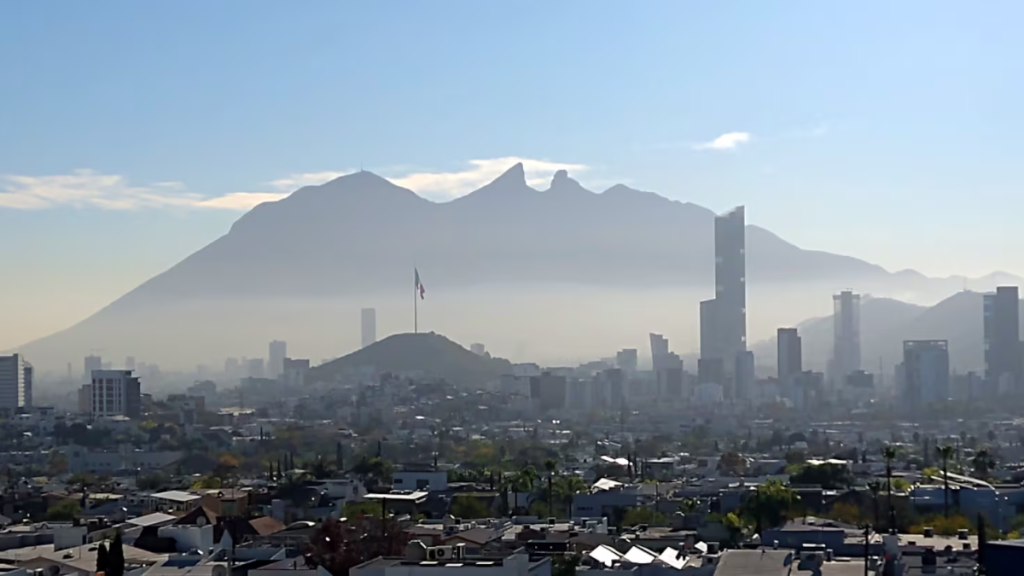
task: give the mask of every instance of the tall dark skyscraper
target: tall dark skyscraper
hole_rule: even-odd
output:
[[[985,294],[983,308],[984,324],[985,376],[992,391],[997,392],[1004,381],[1010,390],[1017,390],[1022,383],[1022,366],[1019,324],[1019,301],[1018,286],[1000,286],[994,294]]]
[[[710,366],[723,366],[726,372],[735,372],[734,368],[741,362],[745,365],[751,361],[744,356],[746,352],[745,220],[744,207],[740,206],[715,218],[715,298],[700,303],[700,334],[701,346],[700,357],[708,368],[705,372],[707,379],[717,372]],[[729,382],[717,382],[729,390]]]

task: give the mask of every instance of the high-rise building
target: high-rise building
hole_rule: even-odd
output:
[[[284,360],[287,356],[287,345],[285,341],[270,341],[268,352],[268,377],[272,378],[276,378],[282,374],[284,366]]]
[[[310,365],[309,359],[299,359],[285,358],[283,371],[279,379],[284,384],[291,387],[299,387],[304,385],[306,381],[306,375],[309,371]]]
[[[745,401],[753,398],[754,386],[756,381],[755,366],[755,359],[752,351],[747,350],[738,352],[735,358],[735,364],[733,376],[733,382],[732,399],[738,401]]]
[[[361,343],[364,348],[377,342],[376,329],[376,312],[375,308],[363,308],[361,311]]]
[[[124,370],[96,370],[91,375],[91,383],[83,386],[80,395],[80,406],[83,399],[88,398],[87,406],[89,414],[95,418],[101,417],[124,416],[131,418],[138,418],[141,413],[141,398],[139,378],[133,376],[132,371]]]
[[[264,365],[264,360],[260,358],[246,360],[246,376],[250,378],[264,378],[265,374]]]
[[[777,328],[777,352],[778,382],[781,387],[793,377],[803,372],[802,361],[802,341],[797,328]]]
[[[903,342],[903,400],[908,408],[919,409],[930,404],[948,399],[950,391],[950,374],[948,344],[946,340],[909,340]]]
[[[999,286],[995,293],[984,295],[983,314],[985,376],[990,391],[996,392],[1001,388],[1017,391],[1024,382],[1022,375],[1022,361],[1019,322],[1020,323],[1018,286]]]
[[[861,369],[860,316],[860,295],[847,290],[833,296],[834,304],[834,345],[829,377],[834,386],[841,386],[850,373]]]
[[[23,378],[24,382],[23,403],[23,408],[31,408],[33,405],[33,390],[34,368],[32,364],[27,361],[23,361]]]
[[[134,356],[127,356],[125,362],[125,369],[133,371],[136,369],[136,362]]]
[[[668,341],[663,335],[650,333],[650,340],[652,363],[653,370],[657,371],[663,367],[664,359],[668,357],[669,351]]]
[[[616,363],[617,367],[623,370],[627,374],[635,373],[637,369],[638,359],[638,354],[636,349],[621,349],[616,355]]]
[[[28,394],[29,398],[26,404],[26,364],[23,357],[19,354],[0,356],[0,408],[12,413],[21,408],[29,407],[31,403],[29,390]],[[31,379],[31,369],[30,364],[27,373]],[[31,388],[31,382],[27,385]]]
[[[723,389],[732,389],[728,381],[734,374],[737,363],[746,349],[745,223],[745,212],[742,206],[715,218],[715,298],[700,303],[700,359],[705,361],[705,371],[701,377],[701,383],[713,382],[722,385]],[[722,369],[719,376],[719,365]]]
[[[94,370],[103,370],[103,364],[101,356],[91,355],[84,358],[84,378],[87,380],[91,379],[91,375]]]
[[[240,372],[240,366],[239,362],[237,358],[226,358],[224,365],[224,371],[225,375],[229,377],[238,376]]]

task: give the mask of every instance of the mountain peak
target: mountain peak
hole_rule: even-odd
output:
[[[578,181],[570,177],[566,169],[559,169],[553,176],[549,190],[549,192],[553,192],[561,194],[570,193],[578,193],[582,192],[588,194],[593,194],[581,185]]]
[[[525,167],[520,161],[508,169],[492,182],[491,185],[500,183],[505,184],[519,184],[526,185]]]

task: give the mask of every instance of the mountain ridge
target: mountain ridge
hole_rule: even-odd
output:
[[[144,357],[173,347],[180,356],[242,347],[251,348],[253,339],[286,331],[300,335],[323,320],[323,302],[346,301],[346,306],[361,306],[368,300],[385,300],[405,306],[413,265],[428,273],[428,291],[483,290],[480,295],[495,299],[493,286],[514,291],[517,285],[576,285],[618,291],[664,287],[710,295],[714,287],[713,211],[620,184],[594,194],[564,171],[557,171],[545,192],[528,185],[523,164],[516,164],[492,181],[466,195],[447,202],[434,202],[369,171],[354,172],[320,185],[303,187],[281,200],[261,204],[239,217],[227,233],[73,326],[21,347],[27,356],[40,363],[59,366],[96,348]],[[935,299],[960,289],[963,281],[895,273],[857,258],[801,248],[759,226],[747,224],[748,283],[753,291],[762,286],[792,286],[818,294],[849,286],[877,294],[921,293]]]

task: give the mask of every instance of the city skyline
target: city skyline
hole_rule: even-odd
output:
[[[910,2],[887,8],[886,21],[869,18],[870,10],[838,6],[759,8],[741,14],[724,7],[691,8],[663,2],[628,10],[609,4],[525,6],[509,15],[490,5],[467,14],[450,6],[431,11],[409,3],[396,20],[375,5],[346,9],[325,2],[299,14],[262,4],[247,7],[247,18],[229,33],[197,23],[198,4],[181,3],[173,13],[146,5],[67,7],[74,27],[31,4],[0,6],[0,54],[13,88],[5,94],[19,114],[3,117],[5,137],[0,149],[0,239],[20,247],[9,263],[15,272],[6,292],[36,314],[34,321],[13,312],[7,323],[28,336],[0,334],[1,349],[65,328],[165,270],[224,233],[251,205],[365,166],[435,200],[459,196],[499,174],[511,161],[522,160],[534,185],[567,168],[595,191],[619,182],[719,211],[736,204],[748,205],[755,222],[801,247],[857,257],[894,271],[911,268],[933,276],[960,274],[977,277],[999,269],[1024,274],[1015,262],[1020,247],[1002,240],[1014,229],[1016,165],[1010,152],[1020,121],[1013,112],[1022,86],[1019,76],[1005,74],[1007,58],[1022,42],[1008,25],[1022,8],[1011,4],[1003,17],[957,5]],[[230,2],[206,8],[215,21],[235,13]],[[311,32],[302,42],[287,41],[279,27]],[[274,91],[251,90],[253,81],[273,77]],[[934,199],[929,219],[916,218],[923,198]],[[505,140],[476,133],[478,125],[491,125]],[[477,42],[470,56],[450,37]],[[393,46],[379,43],[398,30],[403,41]],[[522,40],[519,23],[535,31],[531,42]],[[596,40],[602,36],[624,38],[620,46]],[[69,53],[91,63],[83,73]],[[337,36],[338,24],[362,22]],[[381,83],[377,69],[397,71]],[[414,62],[401,46],[416,46]]]

